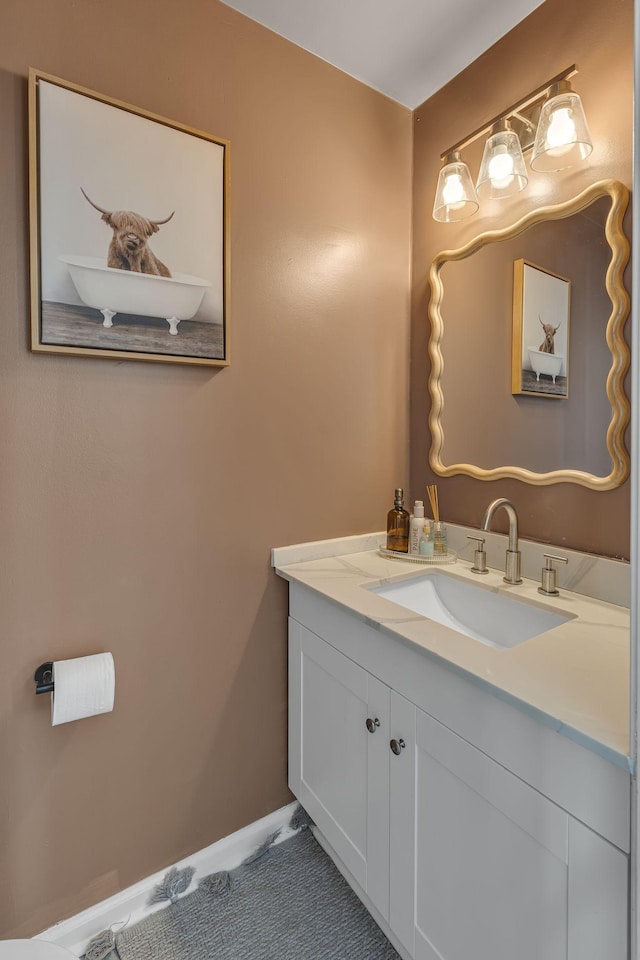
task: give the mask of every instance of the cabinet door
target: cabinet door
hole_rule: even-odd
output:
[[[289,785],[344,864],[384,918],[388,918],[389,880],[389,688],[291,618],[289,624],[290,687],[289,692],[290,724]]]
[[[512,774],[420,710],[415,710],[415,738],[412,743],[411,705],[392,694],[392,725],[400,714],[411,729],[405,740],[405,768],[391,766],[391,870],[392,884],[390,924],[417,960],[585,960],[626,960],[626,857]],[[403,902],[395,903],[394,877]],[[411,931],[407,908],[414,916]]]

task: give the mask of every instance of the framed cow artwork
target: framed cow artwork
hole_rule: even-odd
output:
[[[545,268],[523,259],[514,260],[512,367],[512,394],[564,398],[568,398],[569,368],[569,332],[571,289],[571,281]]]
[[[229,285],[229,142],[33,69],[29,81],[31,277],[31,349],[37,352],[219,366],[229,365],[228,289]]]

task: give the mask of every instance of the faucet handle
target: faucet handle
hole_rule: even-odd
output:
[[[539,593],[546,596],[559,596],[559,591],[556,586],[556,571],[553,566],[553,562],[562,562],[568,565],[568,559],[567,557],[548,554],[544,554],[545,561],[545,565],[542,571],[541,585],[538,589]]]
[[[484,548],[485,538],[468,535],[467,539],[477,542],[478,545],[474,552],[474,563],[470,571],[477,574],[488,574],[489,572],[486,561],[486,553]]]

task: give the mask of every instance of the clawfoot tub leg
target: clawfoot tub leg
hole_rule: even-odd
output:
[[[106,328],[111,328],[113,325],[113,318],[117,312],[106,308],[99,311],[104,315],[103,326]]]
[[[180,321],[175,317],[166,318],[168,323],[169,323],[170,329],[169,331],[170,335],[176,336],[178,333],[178,325]]]

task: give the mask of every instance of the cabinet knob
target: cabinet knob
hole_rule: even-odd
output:
[[[395,738],[390,741],[390,748],[392,752],[396,755],[400,755],[401,751],[405,748],[406,745],[403,739],[396,740]]]
[[[375,733],[376,729],[380,726],[380,722],[377,717],[373,719],[371,718],[367,718],[366,723],[366,727],[369,733]]]

